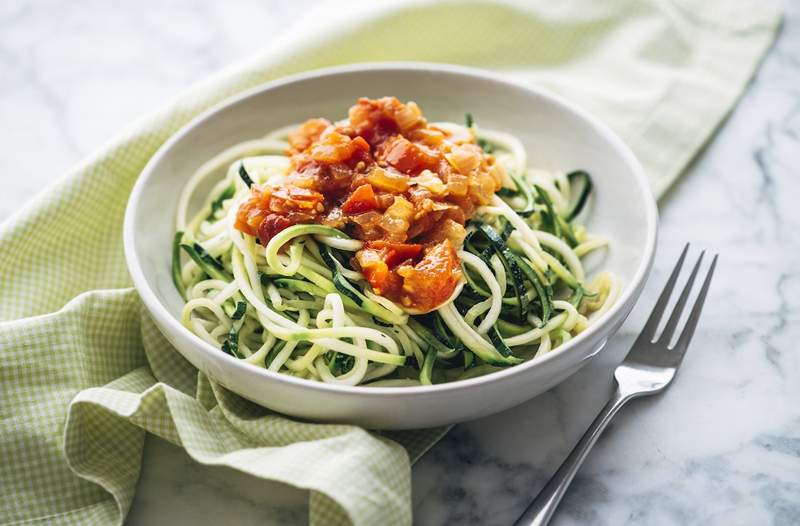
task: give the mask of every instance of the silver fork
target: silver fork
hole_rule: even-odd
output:
[[[695,331],[710,284],[718,256],[714,256],[684,328],[674,345],[670,346],[700,267],[705,252],[700,255],[683,289],[661,334],[657,337],[656,333],[678,278],[689,247],[687,243],[646,324],[622,363],[617,367],[614,374],[617,384],[616,391],[551,479],[516,522],[514,526],[543,526],[547,524],[577,472],[598,438],[622,406],[631,399],[659,393],[667,387],[675,376]]]

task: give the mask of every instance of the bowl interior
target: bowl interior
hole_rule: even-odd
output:
[[[217,108],[192,122],[165,145],[145,169],[132,196],[126,226],[129,263],[140,268],[144,281],[136,286],[147,287],[174,318],[179,320],[183,302],[171,282],[170,263],[177,199],[188,178],[201,164],[232,144],[261,136],[273,129],[319,116],[340,120],[357,98],[393,95],[404,101],[415,100],[430,121],[445,120],[463,123],[465,112],[471,112],[479,126],[511,133],[520,138],[527,149],[529,166],[563,170],[585,169],[593,175],[595,190],[589,208],[581,218],[591,232],[608,236],[611,248],[587,260],[587,272],[608,269],[624,280],[624,292],[640,285],[652,254],[655,228],[655,208],[636,161],[624,146],[602,126],[554,98],[508,82],[489,74],[458,68],[430,65],[404,66],[392,65],[360,67],[307,75],[265,86]],[[197,338],[198,348],[205,345]]]

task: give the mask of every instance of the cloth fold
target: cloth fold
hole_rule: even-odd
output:
[[[311,524],[411,524],[410,464],[447,431],[443,429],[378,434],[352,426],[303,423],[263,409],[213,383],[172,350],[145,314],[128,277],[122,249],[121,224],[129,192],[141,170],[164,141],[200,112],[228,97],[266,81],[300,71],[344,63],[389,60],[419,60],[487,67],[557,92],[595,113],[628,141],[645,166],[657,196],[668,188],[731,108],[772,39],[781,15],[775,3],[761,0],[621,0],[614,2],[479,1],[455,2],[420,1],[327,3],[307,14],[259,54],[196,85],[166,107],[128,128],[0,227],[0,429],[0,522],[120,524],[130,507],[139,473],[145,432],[153,433],[181,446],[198,462],[229,466],[246,473],[308,489]]]

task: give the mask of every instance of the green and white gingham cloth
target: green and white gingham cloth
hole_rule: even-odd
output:
[[[132,503],[146,431],[182,446],[197,462],[221,465],[309,490],[311,524],[411,524],[410,464],[441,436],[444,429],[378,435],[353,426],[302,423],[257,407],[208,380],[174,352],[150,322],[131,286],[123,256],[121,224],[130,189],[144,166],[166,139],[199,113],[235,93],[289,73],[342,63],[387,60],[418,60],[456,63],[495,69],[562,94],[600,116],[629,142],[650,174],[655,194],[662,193],[706,140],[736,100],[774,34],[781,14],[772,2],[761,0],[618,0],[614,2],[487,1],[462,3],[421,1],[331,3],[312,12],[260,54],[193,87],[167,107],[132,126],[35,199],[0,229],[0,432],[0,523],[120,524]]]

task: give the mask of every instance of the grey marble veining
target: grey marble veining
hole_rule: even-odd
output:
[[[661,228],[657,262],[643,298],[621,332],[595,361],[557,388],[511,411],[458,426],[415,466],[413,472],[415,521],[419,524],[509,525],[559,464],[612,391],[611,374],[639,330],[672,262],[686,240],[721,253],[721,261],[699,330],[675,385],[661,396],[631,403],[594,449],[553,521],[558,524],[800,525],[800,247],[800,1],[787,2],[786,19],[779,38],[741,102],[691,168],[661,202]],[[243,2],[234,5],[205,1],[111,5],[103,2],[2,2],[0,11],[0,138],[5,146],[0,153],[0,219],[131,120],[165,102],[187,84],[252,51],[260,35],[275,33],[308,4]],[[294,524],[306,521],[306,497],[303,492],[257,480],[228,469],[198,466],[181,450],[158,439],[148,439],[139,489],[128,522],[132,524]],[[47,156],[47,170],[32,169],[31,159]]]

